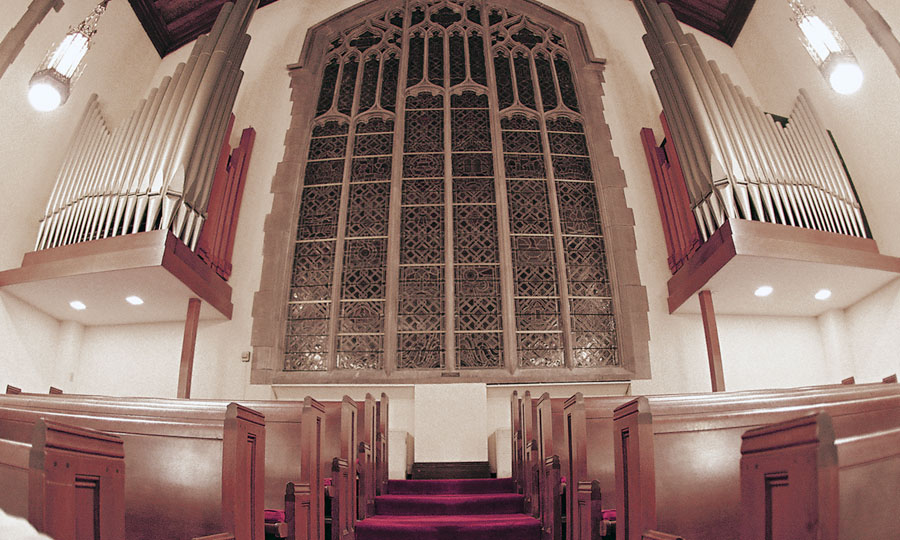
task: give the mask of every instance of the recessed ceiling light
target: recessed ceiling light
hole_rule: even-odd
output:
[[[140,305],[144,303],[144,302],[140,297],[136,296],[130,296],[126,298],[127,302],[133,305]]]
[[[86,305],[82,302],[77,300],[72,300],[69,304],[71,308],[79,311],[84,310],[86,309]]]
[[[754,293],[758,297],[765,297],[770,295],[773,291],[773,287],[766,285],[757,288]]]
[[[826,289],[821,289],[815,294],[815,298],[818,300],[826,300],[831,297],[832,293],[830,290]]]

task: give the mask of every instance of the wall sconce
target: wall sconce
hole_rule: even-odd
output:
[[[80,24],[71,28],[59,45],[52,46],[30,80],[28,98],[32,106],[39,111],[52,111],[67,101],[72,86],[83,70],[83,59],[90,47],[92,38],[96,32],[100,16],[104,13],[110,0],[102,0]]]
[[[854,55],[838,32],[827,22],[817,15],[814,11],[803,4],[801,0],[790,0],[790,5],[794,14],[793,20],[801,31],[801,40],[822,74],[836,92],[843,94],[853,94],[861,87],[863,80],[863,74]]]

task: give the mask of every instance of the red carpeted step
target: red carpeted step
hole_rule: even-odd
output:
[[[376,497],[376,513],[387,515],[414,515],[489,514],[515,514],[524,512],[524,497],[518,494],[508,493],[490,493],[484,494],[428,495],[388,495]]]
[[[540,540],[541,533],[539,520],[523,514],[491,514],[493,515],[411,516],[377,515],[358,522],[356,528],[356,540]]]
[[[432,495],[445,494],[473,494],[496,493],[511,493],[515,491],[515,484],[511,478],[503,478],[501,479],[464,479],[442,480],[389,480],[388,485],[388,493],[392,495],[413,495],[428,494]]]

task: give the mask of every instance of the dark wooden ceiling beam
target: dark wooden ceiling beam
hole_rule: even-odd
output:
[[[135,13],[161,57],[196,39],[200,35],[209,31],[220,7],[226,0],[212,0],[201,2],[194,0],[129,0]],[[730,45],[734,44],[756,0],[664,0],[671,5],[678,20],[692,27]],[[260,0],[260,8],[276,0]],[[175,19],[166,19],[174,14],[179,14]]]

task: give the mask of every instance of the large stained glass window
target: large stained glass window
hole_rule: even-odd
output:
[[[531,370],[584,370],[620,366],[616,319],[600,212],[599,193],[568,44],[562,34],[527,15],[488,2],[443,0],[410,3],[376,14],[333,36],[326,49],[312,103],[314,111],[305,163],[293,253],[282,371],[310,372],[454,375],[463,372],[521,372]]]

